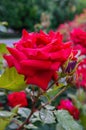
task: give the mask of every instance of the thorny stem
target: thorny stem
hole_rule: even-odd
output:
[[[58,93],[57,94],[57,95],[50,100],[50,102],[45,103],[45,104],[40,106],[38,109],[39,110],[49,104],[51,104],[52,100],[53,101],[61,94],[68,88],[66,87],[65,87]]]
[[[48,91],[51,87],[52,88],[53,85],[57,83],[58,83],[58,82],[61,77],[59,76],[57,80],[51,83],[49,87],[47,89]]]
[[[29,116],[28,117],[23,123],[17,130],[23,130],[21,129],[25,126],[24,125],[28,123],[30,118],[34,112],[34,110],[33,108]]]
[[[36,98],[33,103],[33,107],[31,112],[27,119],[23,122],[23,124],[16,130],[22,130],[22,128],[23,128],[25,124],[30,123],[30,119],[34,112],[35,112],[41,109],[42,107],[43,109],[46,105],[51,104],[52,101],[54,100],[68,88],[66,87],[64,87],[57,95],[50,100],[50,102],[48,102],[43,105],[42,105],[37,109],[35,109],[36,102],[37,102],[41,94],[40,93],[39,91],[37,98]]]
[[[30,118],[33,114],[36,110],[37,111],[35,108],[36,103],[40,96],[40,90],[38,94],[38,95],[34,101],[33,104],[32,110],[30,114],[26,120],[25,120],[21,126],[18,126],[20,127],[16,130],[22,130],[22,128],[23,128],[25,124],[30,123]]]
[[[48,88],[47,89],[47,90],[51,88],[55,83],[57,83],[57,81],[55,82],[52,82]]]

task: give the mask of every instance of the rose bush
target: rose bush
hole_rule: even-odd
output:
[[[42,130],[47,129],[47,130],[51,128],[51,130],[61,130],[59,129],[68,130],[82,130],[81,122],[83,118],[81,118],[81,114],[84,115],[84,111],[82,103],[79,102],[74,95],[76,92],[76,88],[72,87],[75,85],[74,79],[75,79],[74,75],[78,65],[79,61],[79,55],[77,55],[77,50],[71,46],[71,42],[62,43],[62,36],[60,33],[51,31],[47,34],[42,31],[38,33],[29,33],[25,30],[23,30],[23,35],[21,39],[17,42],[16,43],[15,42],[13,47],[7,47],[8,50],[7,52],[6,47],[2,44],[0,48],[0,55],[2,60],[0,61],[2,62],[1,67],[2,68],[0,78],[0,102],[2,105],[0,113],[0,123],[2,124],[0,127],[1,130],[23,130],[28,129],[35,130],[33,129]],[[8,63],[8,67],[5,63],[2,56],[4,52],[6,53],[4,56]],[[71,98],[71,102],[70,100],[65,100],[64,101],[65,98]],[[70,95],[70,91],[71,93],[73,88],[73,96]],[[61,101],[59,105],[55,107],[58,103],[60,100],[61,100]],[[84,104],[85,100],[83,97],[83,102]],[[20,91],[18,92],[12,92],[14,91]],[[62,101],[59,96],[63,99]],[[83,126],[85,127],[85,122]],[[64,90],[69,89],[66,91]]]
[[[23,35],[21,39],[17,42],[14,44],[14,48],[7,47],[7,48],[10,53],[10,55],[4,55],[4,58],[7,60],[9,67],[15,66],[15,67],[20,75],[21,74],[25,75],[25,79],[27,84],[34,84],[38,86],[44,90],[46,90],[51,79],[57,80],[56,72],[59,68],[59,67],[63,65],[63,63],[67,61],[67,60],[70,56],[72,52],[71,43],[72,42],[68,42],[64,44],[62,41],[62,36],[60,33],[51,31],[47,34],[42,31],[41,31],[38,33],[29,33],[24,30],[23,31]]]
[[[74,29],[80,28],[82,30],[86,31],[86,9],[84,9],[82,13],[80,15],[76,15],[74,19],[71,21],[69,21],[59,25],[59,28],[58,26],[57,31],[61,33],[62,35],[63,33],[64,38],[63,36],[64,40],[64,41],[68,41],[70,38],[70,32]],[[79,30],[78,34],[80,32]]]

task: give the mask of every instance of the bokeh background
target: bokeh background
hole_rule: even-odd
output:
[[[41,29],[46,30],[44,31],[49,31],[50,29],[57,30],[58,26],[63,23],[66,22],[73,20],[75,16],[83,12],[83,8],[84,10],[86,7],[86,0],[1,0],[0,3],[0,22],[4,22],[5,23],[0,23],[0,38],[17,37],[19,37],[21,34],[21,30],[24,28],[26,28],[29,32],[34,31],[38,31]],[[5,27],[2,26],[4,25]]]

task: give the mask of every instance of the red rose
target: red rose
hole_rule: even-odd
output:
[[[73,117],[74,119],[78,120],[79,118],[79,114],[80,114],[78,109],[74,106],[70,100],[66,99],[64,101],[64,99],[60,101],[60,105],[59,105],[55,108],[60,109],[64,109],[68,111],[69,111],[69,112]]]
[[[81,54],[86,54],[86,32],[78,28],[79,29],[74,29],[71,33],[71,39],[73,42],[75,50],[76,49],[81,51]]]
[[[23,31],[23,35],[21,39],[17,42],[14,44],[14,48],[12,48],[8,47],[8,49],[11,54],[11,55],[8,56],[6,55],[3,57],[7,60],[9,67],[15,66],[19,74],[21,74],[25,75],[26,83],[29,84],[34,84],[38,86],[44,90],[46,90],[51,79],[55,79],[52,77],[56,77],[56,72],[60,66],[61,65],[67,60],[70,55],[72,50],[70,41],[64,44],[62,41],[62,35],[56,32],[50,31],[49,34],[47,34],[42,31],[39,32],[41,33],[29,33],[24,30]]]
[[[76,74],[76,78],[75,82],[77,87],[82,87],[86,89],[86,59],[83,59],[78,66],[78,67],[75,74]]]
[[[14,92],[10,94],[7,96],[8,101],[8,105],[12,107],[15,107],[16,105],[20,105],[20,107],[24,107],[29,105],[28,104],[26,97],[26,93],[24,92]]]

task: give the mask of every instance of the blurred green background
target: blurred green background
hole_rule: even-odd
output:
[[[0,3],[0,20],[1,22],[6,21],[8,23],[7,28],[8,33],[10,32],[19,34],[23,28],[25,28],[29,31],[38,31],[40,29],[46,29],[47,27],[47,31],[51,29],[52,29],[56,30],[59,25],[60,24],[65,22],[66,21],[72,20],[76,14],[80,14],[86,6],[86,0],[1,0]]]

